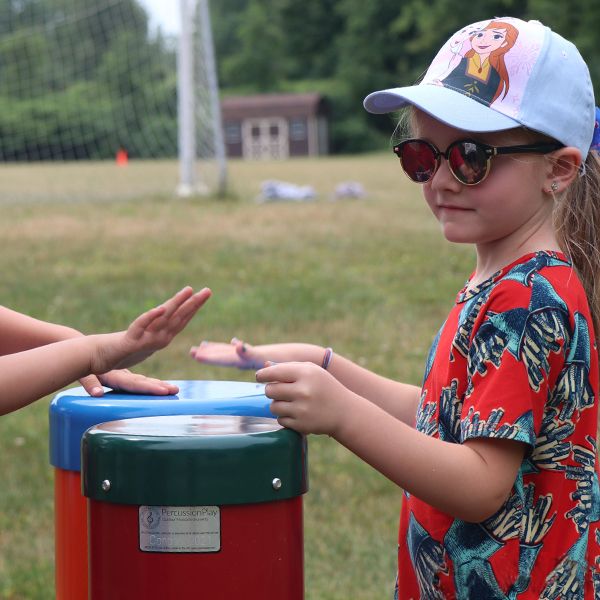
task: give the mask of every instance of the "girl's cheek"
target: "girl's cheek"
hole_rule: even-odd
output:
[[[436,207],[435,202],[433,198],[433,195],[430,189],[430,184],[423,184],[422,191],[423,197],[433,214],[436,214]]]

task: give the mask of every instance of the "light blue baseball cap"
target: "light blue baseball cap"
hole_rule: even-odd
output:
[[[363,100],[366,110],[377,115],[395,111],[411,104],[450,126],[471,132],[489,132],[505,130],[523,126],[551,137],[565,145],[579,148],[584,161],[591,145],[595,122],[595,103],[592,83],[587,65],[574,45],[538,21],[525,21],[509,17],[502,17],[472,24],[455,33],[441,48],[421,81],[413,86],[392,88],[371,93]]]

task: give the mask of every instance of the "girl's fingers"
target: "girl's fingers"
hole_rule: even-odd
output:
[[[134,375],[129,378],[124,377],[119,386],[120,390],[132,393],[142,394],[163,395],[170,395],[175,394],[180,390],[177,386],[158,379],[146,377],[142,375]]]
[[[230,364],[235,357],[232,349],[228,344],[205,341],[202,341],[198,346],[194,346],[190,351],[191,356],[196,360],[200,362],[204,362],[210,364]]]
[[[207,342],[203,341],[197,346],[195,346],[191,347],[190,352],[190,356],[194,359],[200,362],[202,362],[205,357],[202,353],[202,349],[206,347],[207,343]]]
[[[294,424],[295,426],[295,421],[293,418],[287,417],[280,417],[278,418],[277,419],[278,423],[283,427],[290,429],[295,429]]]
[[[226,343],[203,341],[197,346],[193,346],[190,350],[190,356],[197,361],[203,363],[213,365],[238,368],[248,370],[255,370],[264,367],[264,359],[255,357],[250,352],[244,353],[239,352],[236,344],[242,344],[234,338],[231,343]]]
[[[190,286],[186,286],[171,298],[162,304],[148,311],[139,317],[134,322],[135,327],[140,327],[144,330],[148,329],[160,316],[164,319],[156,326],[160,328],[166,328],[175,333],[177,333],[183,329],[199,309],[210,297],[212,293],[209,288],[205,288],[195,294]]]
[[[271,413],[276,417],[279,424],[286,428],[295,429],[297,428],[297,419],[292,415],[293,405],[288,402],[281,402],[275,401],[271,403],[270,408]]]
[[[95,375],[89,375],[79,380],[79,381],[89,395],[95,397],[99,397],[104,395],[104,391],[102,385],[99,380]]]
[[[164,315],[166,309],[164,305],[162,305],[149,310],[138,317],[137,317],[130,326],[130,329],[134,329],[137,333],[145,331],[155,320]]]
[[[193,290],[190,286],[186,286],[183,288],[173,296],[167,300],[161,305],[165,307],[165,316],[167,319],[171,317],[193,294]]]
[[[291,403],[283,401],[277,400],[273,400],[270,405],[269,409],[274,416],[279,417],[289,417],[291,409]]]
[[[139,374],[133,373],[126,369],[113,370],[99,376],[99,380],[105,385],[113,389],[131,393],[159,395],[170,395],[178,393],[179,389],[175,384],[155,378],[149,377]]]
[[[282,382],[291,383],[297,380],[297,371],[298,363],[274,363],[267,361],[268,366],[260,369],[256,372],[256,381],[260,383],[277,382]]]
[[[241,362],[240,368],[245,369],[260,369],[266,366],[266,363],[262,357],[258,356],[258,354],[251,345],[236,338],[232,338],[231,344],[234,346],[237,357]]]
[[[208,288],[205,288],[194,295],[187,300],[173,313],[172,317],[177,318],[179,330],[183,329],[195,315],[199,309],[203,306],[210,297],[212,293]]]
[[[270,382],[265,385],[264,394],[269,398],[275,401],[290,404],[297,396],[293,386],[288,383],[274,382]]]
[[[242,359],[244,359],[248,348],[248,344],[243,341],[235,337],[231,341],[231,345],[233,345],[238,356]]]

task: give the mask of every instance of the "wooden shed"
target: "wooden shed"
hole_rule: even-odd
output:
[[[229,157],[242,157],[246,159],[282,159],[299,156],[316,156],[328,153],[328,126],[326,101],[321,95],[313,93],[301,94],[268,94],[225,98],[221,104],[226,152]]]

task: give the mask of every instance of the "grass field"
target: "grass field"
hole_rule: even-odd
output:
[[[111,164],[1,167],[0,175],[14,201],[24,191],[42,199],[47,189],[65,201],[7,203],[2,206],[0,269],[2,276],[0,303],[43,319],[68,324],[88,333],[124,328],[134,316],[184,285],[211,286],[215,297],[170,347],[150,359],[137,370],[167,379],[252,379],[253,374],[201,366],[187,358],[188,348],[202,339],[228,340],[234,335],[254,343],[296,340],[333,346],[336,351],[380,373],[419,384],[428,347],[472,265],[472,250],[444,243],[416,187],[405,181],[394,158],[388,155],[265,163],[231,163],[230,170],[235,200],[175,199],[165,192],[177,178],[176,163],[134,163],[120,171]],[[307,600],[370,600],[392,597],[400,491],[329,438],[314,436],[309,439],[310,489],[305,498],[305,571]],[[47,461],[48,399],[0,419],[0,592],[1,600],[53,599],[53,472]],[[253,201],[264,178],[314,185],[320,197],[314,202],[257,204]],[[347,179],[362,182],[368,193],[367,199],[332,202],[328,199],[336,184]],[[101,188],[102,202],[90,191]]]

